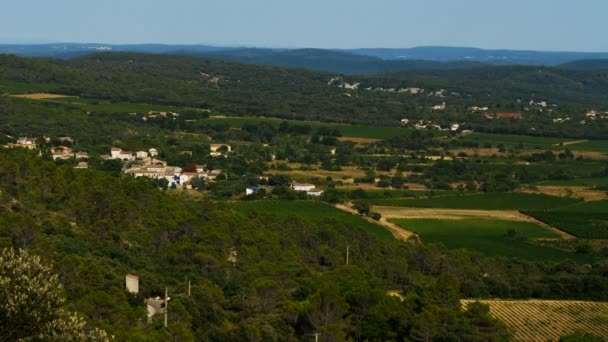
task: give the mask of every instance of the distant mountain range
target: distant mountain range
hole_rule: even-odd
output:
[[[47,57],[67,59],[102,51],[134,52],[164,54],[175,54],[196,56],[251,64],[302,68],[344,74],[370,74],[401,70],[421,69],[436,70],[469,68],[487,65],[529,65],[562,66],[566,68],[579,69],[608,68],[608,53],[564,52],[553,52],[506,50],[488,50],[473,48],[445,47],[421,47],[398,49],[355,49],[347,50],[325,49],[284,49],[223,47],[199,45],[168,45],[158,44],[116,45],[69,43],[59,43],[55,44],[25,45],[0,45],[0,54],[11,54],[34,57]]]

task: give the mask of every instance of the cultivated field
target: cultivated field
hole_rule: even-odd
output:
[[[575,199],[525,193],[483,193],[478,194],[455,196],[439,197],[419,199],[382,199],[374,200],[372,204],[386,206],[429,208],[471,209],[494,210],[543,210],[570,205],[579,202]]]
[[[483,304],[488,304],[492,315],[501,320],[509,327],[514,334],[514,341],[541,341],[558,340],[560,336],[567,335],[577,330],[582,330],[604,338],[608,340],[608,303],[600,302],[568,301],[543,301],[539,300],[521,301],[495,300],[480,300]],[[476,300],[462,300],[463,306]]]
[[[576,254],[534,244],[533,239],[559,239],[560,235],[533,222],[517,221],[509,221],[490,218],[446,219],[436,218],[430,219],[388,219],[400,226],[419,235],[423,243],[440,243],[451,249],[467,249],[480,252],[485,255],[512,257],[528,260],[561,261],[569,259],[584,261],[590,261],[587,257]],[[515,231],[512,236],[507,235],[510,230]],[[373,210],[379,210],[375,206]]]
[[[543,211],[530,211],[526,213],[545,223],[558,228],[580,238],[599,239],[608,239],[608,201],[597,201],[580,203],[564,207]]]

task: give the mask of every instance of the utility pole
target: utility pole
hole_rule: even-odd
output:
[[[348,266],[349,262],[349,247],[351,246],[347,245],[346,250],[346,263]]]
[[[322,334],[320,333],[315,333],[311,334],[315,337],[315,342],[318,342],[319,340],[319,336]]]
[[[190,298],[191,294],[191,282],[189,278],[188,280],[188,295]]]
[[[164,327],[166,328],[168,324],[168,290],[166,287],[165,291],[164,304]]]

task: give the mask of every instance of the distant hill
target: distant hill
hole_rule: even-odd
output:
[[[594,60],[583,60],[566,63],[558,66],[561,68],[580,70],[606,69],[608,69],[608,60],[604,59],[598,59]]]
[[[556,66],[583,60],[608,60],[608,53],[560,52],[505,50],[489,50],[474,48],[450,47],[378,48],[350,49],[282,49],[260,48],[226,47],[199,45],[134,44],[130,45],[117,45],[93,43],[89,44],[79,43],[56,43],[32,45],[18,44],[0,45],[0,54],[12,54],[31,57],[49,57],[67,59],[102,51],[193,55],[252,64],[302,68],[344,74],[369,74],[404,69],[438,69],[467,68],[484,64],[499,65],[535,65]]]
[[[386,60],[378,57],[356,54],[340,51],[316,49],[277,50],[267,49],[238,49],[240,50],[221,51],[198,54],[194,54],[184,50],[182,53],[193,55],[201,55],[208,58],[227,60],[250,64],[302,68],[342,74],[367,74],[378,73],[392,70],[413,69],[438,69],[469,68],[482,65],[482,63],[465,61],[445,61],[441,62],[420,60]]]
[[[608,53],[564,52],[524,51],[526,50],[488,50],[476,48],[450,47],[419,47],[399,49],[386,49],[382,48],[374,49],[361,49],[345,50],[351,53],[369,56],[373,56],[385,59],[404,59],[442,61],[453,61],[457,60],[483,62],[484,63],[504,65],[512,64],[525,65],[542,65],[553,66],[578,60],[595,59],[608,59]]]

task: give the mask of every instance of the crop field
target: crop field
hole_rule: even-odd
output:
[[[500,134],[478,133],[474,133],[461,137],[462,141],[478,142],[481,148],[487,143],[492,144],[495,148],[498,144],[502,144],[508,147],[514,147],[520,145],[525,149],[560,150],[567,148],[574,151],[608,152],[608,140],[599,140],[577,141],[571,139],[540,137],[517,135]]]
[[[538,183],[544,185],[565,186],[591,186],[604,185],[608,185],[608,177],[597,177],[593,178],[577,178],[570,180],[554,180]]]
[[[296,216],[308,221],[334,220],[346,225],[366,230],[381,239],[393,239],[393,235],[387,230],[376,224],[371,223],[357,216],[344,212],[329,205],[321,202],[301,201],[262,200],[260,201],[243,201],[232,204],[232,208],[236,211],[244,214],[249,212],[270,213],[281,217]]]
[[[541,221],[581,238],[600,239],[608,239],[608,201],[595,201],[576,204],[551,210],[541,211],[532,211],[526,213],[531,216]]]
[[[375,199],[371,202],[376,205],[388,206],[405,207],[436,208],[471,209],[496,210],[543,210],[570,205],[579,202],[579,200],[567,198],[550,196],[538,194],[520,193],[484,193],[458,196],[447,196],[419,199]]]
[[[442,244],[451,249],[466,249],[479,252],[485,255],[511,257],[528,260],[559,261],[570,259],[583,261],[589,258],[571,253],[534,244],[527,239],[552,238],[559,238],[559,235],[532,222],[498,220],[478,218],[479,219],[462,219],[458,220],[442,219],[391,219],[391,221],[408,230],[417,233],[424,243],[435,243]],[[515,230],[515,235],[511,237],[506,236],[508,230]]]
[[[231,127],[240,128],[246,123],[269,123],[277,127],[282,121],[286,121],[293,125],[308,125],[315,129],[322,127],[336,129],[341,133],[343,137],[363,138],[372,139],[388,139],[400,136],[407,136],[413,131],[410,129],[406,129],[398,127],[387,127],[359,125],[353,125],[330,123],[326,123],[315,121],[286,120],[271,118],[241,117],[224,117],[218,118],[216,117],[199,121],[200,124],[228,123]],[[433,132],[438,135],[444,134],[440,132]]]
[[[560,336],[568,335],[579,329],[608,340],[608,303],[600,302],[568,301],[548,301],[538,300],[522,301],[500,300],[478,300],[490,306],[490,311],[493,316],[503,321],[514,334],[513,341],[538,341],[559,340]],[[463,306],[476,300],[462,300]]]

